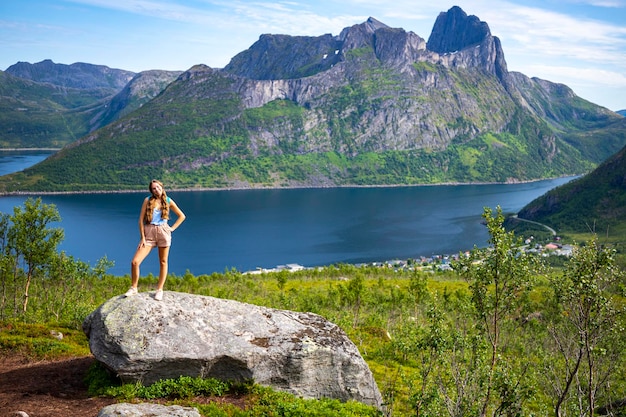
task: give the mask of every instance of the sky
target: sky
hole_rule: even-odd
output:
[[[427,41],[438,14],[458,5],[469,15],[474,15],[489,25],[492,34],[500,39],[509,70],[570,86],[578,96],[614,111],[626,109],[626,0],[454,0],[447,1],[400,0],[137,0],[0,0],[0,71],[20,61],[34,63],[47,59],[63,64],[82,62],[137,72],[154,69],[171,70],[186,70],[197,64],[204,64],[214,68],[224,67],[236,54],[249,48],[263,34],[282,34],[301,36],[339,35],[343,28],[362,23],[372,16],[388,26],[414,32]]]

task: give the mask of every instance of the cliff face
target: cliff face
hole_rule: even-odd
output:
[[[224,72],[246,78],[234,81],[236,93],[242,97],[245,108],[262,106],[274,100],[290,100],[306,109],[304,125],[308,127],[297,148],[304,152],[336,151],[353,155],[361,151],[402,150],[426,148],[443,149],[455,139],[468,140],[485,131],[502,132],[514,113],[516,104],[507,92],[507,85],[498,80],[506,76],[506,65],[499,41],[491,35],[487,25],[474,17],[468,17],[460,8],[454,8],[438,17],[429,42],[437,46],[435,51],[427,49],[427,42],[412,32],[392,28],[372,18],[361,24],[344,29],[339,36],[324,35],[316,38],[264,35],[246,51],[239,54],[224,68]],[[341,125],[347,118],[351,119],[350,128],[359,132],[353,143],[333,145],[333,131],[327,127],[330,119]],[[346,102],[344,108],[336,109],[336,99],[347,90],[353,91],[356,101]],[[467,94],[470,85],[475,85],[481,94]],[[267,132],[251,132],[252,137],[274,135]],[[307,51],[297,56],[296,51]],[[308,78],[299,76],[308,72]]]
[[[468,16],[459,6],[454,6],[447,12],[440,13],[436,20],[430,36],[427,43],[427,48],[432,51],[441,54],[456,52],[472,46],[478,46],[487,38],[491,37],[490,30],[486,22],[482,22],[475,16]]]
[[[626,119],[579,98],[565,86],[508,72],[501,45],[485,23],[455,7],[438,17],[428,42],[414,33],[388,26],[372,18],[343,30],[338,36],[299,37],[266,34],[221,70],[198,65],[181,74],[149,102],[115,122],[84,137],[25,175],[39,176],[58,187],[70,188],[107,181],[103,188],[143,188],[143,182],[158,176],[169,181],[172,187],[278,186],[402,184],[486,181],[517,181],[585,172],[626,145]],[[105,175],[70,174],[68,169],[102,158],[112,170]],[[123,93],[119,102],[128,102]]]

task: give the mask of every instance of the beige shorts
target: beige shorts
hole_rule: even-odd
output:
[[[152,247],[167,247],[171,246],[171,228],[167,225],[162,225],[158,226],[156,225],[148,224],[144,226],[144,233],[145,237],[146,245]]]

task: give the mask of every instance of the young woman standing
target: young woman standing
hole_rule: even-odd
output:
[[[151,180],[149,187],[150,195],[144,199],[139,218],[140,241],[131,263],[131,288],[125,293],[126,297],[134,296],[138,292],[137,288],[140,274],[140,265],[154,247],[158,248],[160,266],[158,283],[154,299],[160,301],[163,297],[163,289],[168,271],[168,259],[171,242],[171,233],[179,227],[186,217],[182,211],[172,199],[167,196],[163,184],[157,180]],[[175,213],[177,217],[173,225],[169,227],[168,222],[170,211]]]

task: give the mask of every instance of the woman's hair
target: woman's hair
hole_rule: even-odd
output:
[[[153,209],[156,205],[156,198],[152,192],[152,185],[155,183],[161,185],[162,191],[160,198],[161,208],[162,213],[161,216],[164,219],[169,219],[169,206],[167,203],[167,197],[164,186],[160,181],[153,179],[150,183],[148,188],[150,193],[148,204],[146,206],[146,211],[144,217],[144,223],[149,224],[152,220]]]

